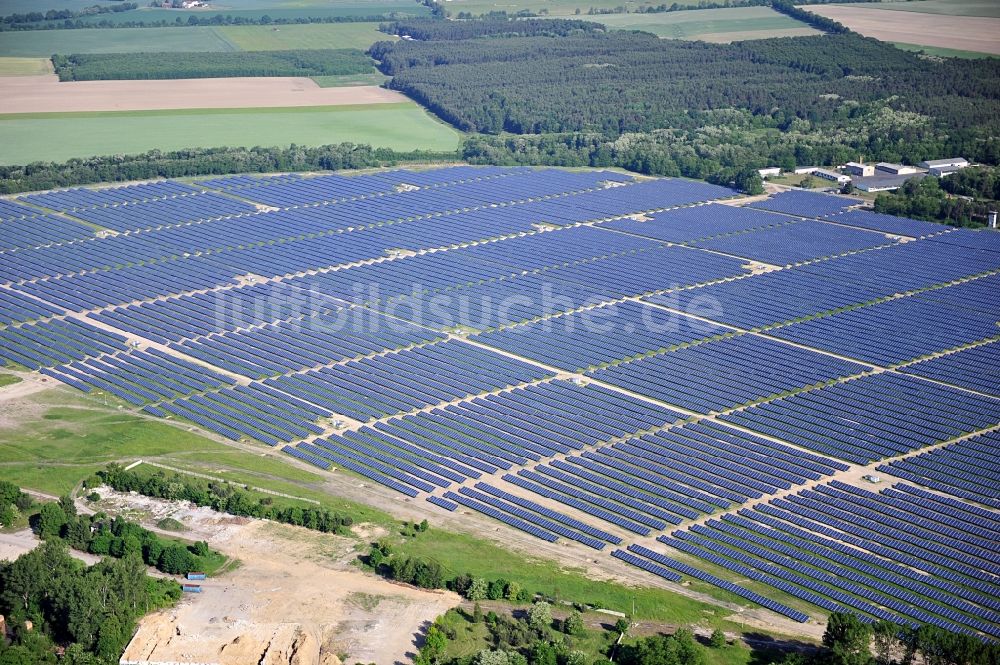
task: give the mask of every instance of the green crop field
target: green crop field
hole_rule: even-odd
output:
[[[706,38],[711,41],[733,41],[741,39],[762,38],[774,36],[790,36],[789,31],[801,35],[819,33],[803,23],[766,7],[742,7],[736,8],[696,10],[646,14],[617,14],[588,17],[614,29],[642,30],[653,33],[663,38],[678,39],[699,39]]]
[[[248,51],[306,49],[336,49],[355,48],[364,50],[376,41],[396,38],[378,31],[378,23],[359,22],[359,23],[302,24],[274,26],[228,26],[216,28],[218,35],[238,49]]]
[[[159,111],[31,114],[0,114],[0,163],[19,164],[37,161],[57,161],[100,154],[123,154],[143,152],[152,149],[172,150],[190,147],[317,145],[345,142],[363,143],[402,150],[422,149],[447,151],[457,149],[460,133],[435,119],[415,103],[405,102],[394,104],[357,105],[329,107],[210,109]]]
[[[48,58],[0,57],[0,76],[27,76],[49,74],[53,72],[51,62]]]
[[[885,1],[870,6],[874,8],[901,11],[958,16],[967,16],[1000,18],[1000,4],[994,0],[922,0],[904,1]]]
[[[238,49],[219,35],[215,28],[198,26],[179,28],[142,28],[88,29],[0,32],[0,56],[37,57],[48,57],[55,53],[109,53],[207,51],[233,51]]]
[[[16,31],[0,32],[0,57],[37,58],[47,57],[53,54],[94,53],[177,52],[221,52],[247,50],[261,50],[366,48],[376,41],[395,38],[377,31],[378,23],[370,22],[353,23],[301,24],[274,26],[199,26],[172,28],[135,28]]]
[[[903,50],[921,52],[931,56],[950,57],[968,58],[972,59],[993,58],[1000,57],[993,54],[971,51],[913,44],[894,42],[895,46]]]

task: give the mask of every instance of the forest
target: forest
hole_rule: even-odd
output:
[[[43,542],[38,547],[12,561],[0,561],[0,614],[5,617],[12,636],[9,643],[0,634],[0,663],[7,665],[108,665],[116,662],[133,632],[136,620],[148,612],[173,604],[181,595],[180,587],[175,580],[148,577],[145,566],[152,558],[166,562],[160,568],[176,574],[182,572],[186,564],[196,565],[201,562],[186,546],[166,542],[139,525],[116,517],[113,521],[102,515],[78,516],[71,497],[39,504],[9,481],[0,481],[0,526],[21,526],[26,518]],[[89,567],[71,556],[68,548],[109,556]],[[199,543],[190,547],[208,553],[207,544]],[[64,651],[57,662],[56,651]]]
[[[253,51],[213,53],[185,52],[167,54],[161,53],[117,53],[53,55],[52,62],[61,81],[145,79],[166,79],[345,75],[362,74],[372,71],[372,61],[364,52],[354,49],[325,50]]]
[[[625,135],[647,134],[663,130],[683,133],[715,126],[729,132],[731,125],[717,123],[725,111],[749,112],[749,123],[771,141],[786,143],[768,132],[807,136],[821,144],[823,136],[838,137],[837,145],[879,160],[906,150],[917,161],[953,153],[994,163],[1000,150],[1000,60],[925,59],[850,32],[817,36],[759,40],[726,45],[660,39],[646,33],[585,31],[586,25],[563,36],[518,36],[467,38],[469,28],[459,22],[434,25],[429,41],[378,42],[369,50],[384,73],[393,77],[388,85],[409,95],[461,130],[491,135],[521,134],[533,143],[539,136],[558,134],[569,152],[579,154],[574,143],[595,136],[611,142]],[[502,20],[498,26],[478,26],[482,34],[508,34]],[[485,138],[474,146],[490,145],[494,152],[506,152],[506,144]],[[723,159],[721,165],[740,169],[745,163]],[[795,161],[799,164],[829,164],[833,161]],[[700,143],[688,143],[686,147],[702,153]],[[742,144],[733,142],[726,149],[739,152]],[[399,23],[412,33],[415,21]],[[795,151],[791,142],[780,150]]]

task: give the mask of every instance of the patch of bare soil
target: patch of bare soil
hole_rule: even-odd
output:
[[[183,536],[205,538],[213,548],[240,561],[238,568],[205,582],[201,594],[187,594],[177,607],[145,617],[123,656],[121,663],[216,663],[220,665],[254,663],[300,665],[313,664],[336,665],[342,662],[372,662],[384,665],[411,661],[423,633],[435,617],[461,602],[455,593],[425,591],[395,584],[356,570],[352,565],[357,541],[257,519],[236,525],[229,517],[205,509],[129,495],[118,495],[101,501],[102,508],[113,501],[121,508],[145,515],[144,522],[173,516],[190,529]]]
[[[824,5],[809,7],[811,11],[839,22],[863,35],[890,42],[897,42],[996,54],[1000,54],[1000,41],[996,36],[1000,31],[1000,18],[953,16],[906,11],[896,11],[850,5],[842,6]]]
[[[330,106],[408,102],[408,98],[400,93],[375,86],[357,86],[322,88],[311,79],[302,77],[246,77],[203,79],[97,81],[59,82],[55,75],[42,76],[0,77],[0,113],[69,112],[184,109]]]

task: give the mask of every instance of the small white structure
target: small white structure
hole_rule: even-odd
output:
[[[872,483],[881,483],[881,478],[877,475],[871,474],[867,474],[863,476],[863,480]]]
[[[935,168],[946,167],[964,168],[970,165],[966,159],[959,157],[954,158],[922,161],[919,165],[924,168],[931,170]]]
[[[849,162],[843,167],[850,175],[864,177],[873,176],[875,173],[875,169],[874,165],[866,164],[859,162]]]
[[[766,168],[762,168],[758,170],[759,175],[763,178],[774,176],[781,176],[781,167],[768,167]]]
[[[851,182],[851,177],[834,171],[818,168],[813,173],[815,176],[841,184],[845,184]]]
[[[994,229],[1000,228],[1000,224],[998,224],[998,212],[994,210],[988,211],[988,224],[989,228]]]
[[[818,167],[799,167],[794,170],[794,174],[801,175],[808,175],[812,174],[816,171]]]
[[[875,165],[877,170],[887,174],[896,175],[914,174],[918,172],[917,168],[912,166],[896,164],[884,162],[880,162]]]

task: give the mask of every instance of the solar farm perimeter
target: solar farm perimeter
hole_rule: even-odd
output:
[[[49,192],[0,201],[0,358],[152,416],[195,424],[221,438],[283,450],[291,462],[360,475],[372,496],[395,496],[427,512],[524,531],[538,538],[540,552],[569,547],[614,566],[639,566],[658,585],[698,579],[800,623],[836,610],[1000,638],[1000,464],[995,453],[1000,439],[1000,236],[861,211],[856,200],[795,190],[743,205],[728,188],[675,179],[637,179],[613,172],[456,167],[424,171],[389,171],[358,175],[236,177]]]

